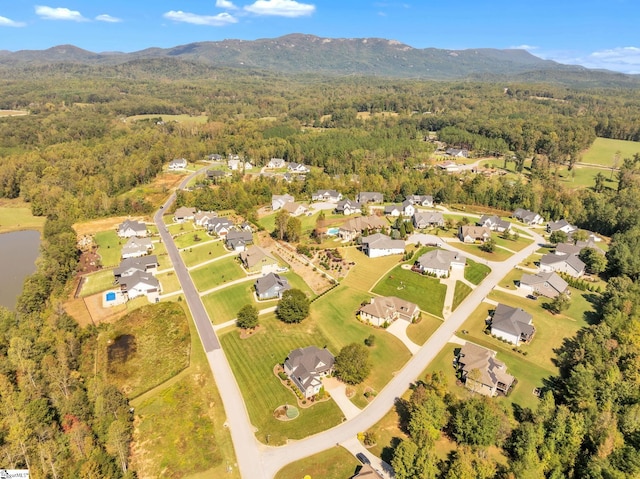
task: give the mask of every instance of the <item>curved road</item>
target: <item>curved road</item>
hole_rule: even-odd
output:
[[[487,262],[493,270],[484,280],[458,307],[409,361],[358,416],[331,429],[299,441],[290,441],[287,445],[279,447],[265,446],[257,441],[241,393],[198,293],[171,237],[162,220],[164,210],[170,208],[176,197],[174,192],[154,216],[154,220],[173,264],[205,350],[223,403],[235,450],[239,469],[243,478],[260,479],[271,479],[284,465],[330,448],[338,444],[352,439],[360,432],[367,430],[379,421],[394,405],[396,400],[403,394],[441,350],[460,327],[504,276],[510,272],[515,266],[534,252],[544,240],[540,235],[525,227],[535,242],[503,262]],[[205,169],[201,169],[185,178],[178,188],[184,188],[190,179]]]

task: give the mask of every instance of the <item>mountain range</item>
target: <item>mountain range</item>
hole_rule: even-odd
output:
[[[95,53],[70,45],[62,45],[43,50],[0,51],[0,69],[30,68],[54,64],[68,64],[98,66],[122,65],[133,62],[137,65],[152,60],[157,69],[157,60],[171,59],[209,67],[221,67],[271,71],[288,74],[352,75],[440,80],[474,79],[485,80],[504,78],[526,81],[547,81],[605,85],[628,86],[640,84],[640,77],[601,70],[590,70],[580,66],[566,65],[536,57],[525,50],[484,48],[460,50],[450,50],[430,48],[418,49],[396,41],[378,38],[341,39],[325,38],[303,34],[292,34],[276,38],[253,40],[229,40],[193,43],[169,48],[150,48],[130,53],[112,52]]]

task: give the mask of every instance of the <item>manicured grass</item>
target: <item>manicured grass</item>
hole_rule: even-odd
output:
[[[601,138],[596,138],[590,148],[584,153],[581,161],[584,163],[589,163],[604,166],[613,166],[616,153],[620,152],[618,166],[619,168],[625,158],[632,158],[635,153],[640,153],[640,142]],[[608,177],[605,171],[602,172]]]
[[[2,202],[8,206],[0,206],[0,233],[29,229],[38,230],[42,230],[46,219],[45,217],[36,217],[31,214],[31,209],[27,204],[20,201]]]
[[[407,329],[407,335],[412,342],[419,345],[423,345],[435,331],[439,327],[443,324],[442,320],[436,317],[423,312],[421,315],[421,322],[410,324]]]
[[[602,173],[605,177],[605,186],[612,189],[617,189],[618,182],[615,173],[613,176],[613,180],[610,180],[611,174],[610,170],[594,167],[590,167],[579,165],[577,165],[569,172],[567,167],[560,167],[557,172],[558,178],[558,182],[565,185],[568,188],[574,188],[593,187],[595,184],[595,177],[598,173]]]
[[[503,261],[507,259],[513,254],[505,250],[496,246],[493,253],[489,253],[481,250],[479,244],[466,244],[461,242],[459,243],[455,243],[454,247],[463,251],[474,255],[478,257],[492,261]]]
[[[186,316],[181,306],[176,303],[160,303],[140,308],[128,314],[114,324],[106,326],[98,341],[102,359],[99,363],[110,381],[118,386],[129,398],[133,398],[162,383],[175,375],[189,365],[190,334]],[[114,351],[114,344],[124,335],[132,336],[134,342],[116,358],[107,358],[107,351]]]
[[[196,228],[192,222],[177,223],[173,223],[173,216],[168,216],[170,217],[165,216],[164,219],[166,224],[168,224],[167,228],[172,235],[173,236],[181,236],[187,234],[192,234],[197,231]]]
[[[184,261],[187,267],[194,266],[201,263],[224,255],[230,253],[229,251],[225,249],[222,240],[200,245],[181,251],[180,254]]]
[[[326,339],[313,321],[307,320],[301,324],[287,325],[277,320],[273,314],[260,317],[260,330],[246,339],[241,339],[237,329],[233,328],[226,332],[221,333],[220,338],[239,386],[243,394],[252,424],[257,428],[256,437],[266,443],[269,434],[269,445],[281,445],[288,439],[298,439],[327,429],[336,425],[340,422],[342,415],[337,405],[331,400],[316,404],[309,408],[299,408],[300,416],[292,421],[279,421],[273,417],[273,411],[278,407],[285,404],[295,404],[296,399],[292,392],[283,386],[273,372],[274,365],[282,362],[293,349],[314,345],[322,347],[327,343]]]
[[[453,301],[452,306],[452,311],[454,311],[459,305],[473,290],[466,284],[461,281],[456,281]]]
[[[101,256],[101,262],[104,267],[111,267],[116,266],[120,263],[122,246],[126,243],[126,239],[122,239],[118,237],[115,231],[111,230],[95,233],[95,241],[98,247],[97,253]]]
[[[505,239],[498,235],[493,235],[496,245],[501,246],[510,250],[515,251],[520,251],[534,242],[532,238],[520,236],[518,239]]]
[[[164,262],[166,266],[170,266],[170,261],[166,257],[167,261],[165,262],[161,261],[160,257],[168,255],[165,244],[158,241],[154,241],[153,243],[152,241],[153,248],[151,252],[151,254],[153,254],[159,257],[159,260],[159,261]]]
[[[80,295],[82,297],[88,296],[114,287],[115,278],[114,280],[113,270],[107,269],[109,270],[101,270],[86,276],[83,285]]]
[[[276,474],[275,479],[302,479],[307,476],[314,478],[321,478],[332,479],[347,478],[353,476],[357,468],[361,465],[353,455],[341,447],[334,447],[325,451],[287,465]]]
[[[214,238],[208,235],[204,229],[200,229],[192,232],[191,231],[187,232],[177,235],[174,239],[176,246],[180,249],[193,246],[199,246],[203,243],[212,241]]]
[[[401,261],[401,255],[394,255],[377,258],[369,258],[355,247],[340,248],[341,254],[346,261],[355,262],[356,266],[350,270],[348,274],[342,282],[344,284],[354,289],[367,292],[374,286],[380,277],[396,265]]]
[[[240,479],[239,471],[234,466],[229,473],[226,466],[235,464],[235,455],[229,431],[223,425],[226,419],[221,400],[208,363],[187,308],[185,307],[192,339],[190,363],[187,369],[168,381],[132,401],[136,416],[136,426],[134,430],[134,444],[131,460],[133,467],[140,477],[187,477],[191,479],[217,477]],[[180,410],[180,420],[176,420],[176,409]]]
[[[510,289],[515,290],[517,289],[516,282],[520,283],[519,282],[523,275],[524,274],[532,274],[518,269],[513,269],[499,282],[499,286]]]
[[[472,283],[476,285],[480,284],[484,279],[491,271],[491,268],[486,265],[479,263],[467,258],[467,262],[464,273],[465,279]]]
[[[373,292],[385,296],[396,296],[414,303],[418,305],[420,309],[436,316],[441,317],[446,293],[446,286],[440,283],[438,279],[418,274],[410,270],[403,269],[398,266],[391,271],[374,287]]]
[[[235,257],[228,257],[191,271],[190,273],[195,285],[199,291],[205,291],[231,281],[245,277],[246,275]]]
[[[165,294],[175,292],[181,289],[181,287],[177,275],[172,271],[165,273],[156,275],[156,278],[160,281],[162,288],[162,294]]]
[[[206,309],[213,324],[221,324],[236,317],[239,310],[246,304],[251,304],[260,309],[266,308],[277,305],[277,300],[259,302],[259,305],[254,298],[254,292],[255,290],[253,281],[249,281],[228,287],[205,296],[202,299]]]

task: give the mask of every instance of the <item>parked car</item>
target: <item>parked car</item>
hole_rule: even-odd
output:
[[[369,465],[371,464],[369,459],[362,453],[358,453],[357,452],[356,457],[362,464]]]
[[[533,300],[537,300],[538,298],[537,296],[533,295],[530,294],[530,295],[525,296],[529,299]]]

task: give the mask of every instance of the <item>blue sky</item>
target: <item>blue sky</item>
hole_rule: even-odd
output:
[[[640,37],[637,32],[640,15],[640,0],[542,0],[525,2],[520,0],[408,0],[404,1],[326,0],[153,0],[60,0],[53,3],[49,1],[0,0],[0,50],[43,49],[62,44],[72,44],[91,51],[135,51],[150,47],[169,47],[197,41],[217,41],[231,38],[249,40],[275,37],[291,33],[304,33],[333,38],[353,38],[376,37],[397,40],[416,48],[432,47],[450,49],[481,48],[525,48],[537,56],[562,62],[631,73],[640,73]]]

